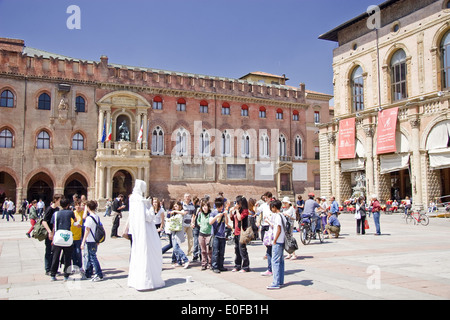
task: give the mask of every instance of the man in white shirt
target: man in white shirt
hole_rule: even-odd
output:
[[[270,226],[269,222],[271,222],[272,216],[272,212],[269,205],[272,199],[272,193],[268,191],[263,196],[265,202],[258,207],[257,213],[262,216],[260,220],[261,222],[261,240],[264,242],[265,233],[269,231]],[[271,255],[272,251],[272,245],[266,245],[266,254],[263,258],[268,260],[268,269],[264,272],[260,274],[263,276],[268,276],[272,275]]]
[[[284,216],[280,213],[281,205],[281,201],[275,200],[270,203],[270,208],[274,215],[274,224],[273,228],[274,232],[274,238],[272,248],[272,265],[273,279],[272,284],[267,287],[267,289],[279,289],[284,283],[284,258],[283,251],[284,253],[285,232],[284,227],[286,224],[286,220]]]
[[[38,216],[39,218],[42,217],[44,210],[45,205],[42,199],[39,199],[39,202],[38,202],[36,207]]]
[[[15,220],[14,215],[15,211],[15,207],[14,202],[10,199],[7,206],[7,213],[8,213],[7,217],[7,221],[9,221],[9,217],[10,215],[14,222]]]

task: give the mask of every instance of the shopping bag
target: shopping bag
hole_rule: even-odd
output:
[[[369,229],[369,224],[367,220],[365,220],[365,229]]]

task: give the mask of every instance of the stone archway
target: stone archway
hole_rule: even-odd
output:
[[[87,181],[84,176],[83,176],[79,173],[75,173],[68,177],[65,184],[64,192],[64,196],[69,199],[73,199],[72,198],[74,194],[78,194],[78,196],[84,195],[87,196],[88,189],[88,185]]]
[[[52,179],[44,172],[40,172],[33,176],[30,180],[28,184],[27,194],[27,198],[29,201],[42,199],[46,206],[50,205],[53,197],[54,191],[54,187]]]
[[[0,203],[3,203],[5,198],[12,199],[12,201],[16,203],[17,202],[22,201],[22,199],[16,199],[16,187],[17,189],[15,178],[8,173],[1,170],[0,175]]]

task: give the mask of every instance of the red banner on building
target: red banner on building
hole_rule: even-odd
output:
[[[382,154],[395,152],[397,151],[396,144],[396,129],[398,114],[398,108],[399,107],[395,108],[379,111],[378,115],[377,136],[377,154]]]
[[[339,138],[338,155],[338,159],[355,159],[355,118],[351,118],[339,121]]]

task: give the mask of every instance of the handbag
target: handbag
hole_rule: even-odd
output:
[[[71,231],[69,230],[56,230],[57,226],[57,216],[58,212],[56,212],[55,215],[55,234],[53,238],[53,245],[59,246],[62,247],[70,247],[73,243],[73,235]]]
[[[365,229],[369,229],[369,224],[367,220],[365,220]]]
[[[273,233],[272,228],[270,228],[264,233],[263,244],[266,246],[272,246],[273,244],[274,237]]]
[[[241,230],[239,241],[242,244],[247,244],[254,240],[255,236],[255,235],[251,226],[249,223],[247,229],[243,231],[242,227]],[[247,221],[248,221],[248,216],[246,217]],[[241,224],[242,226],[242,223]]]

